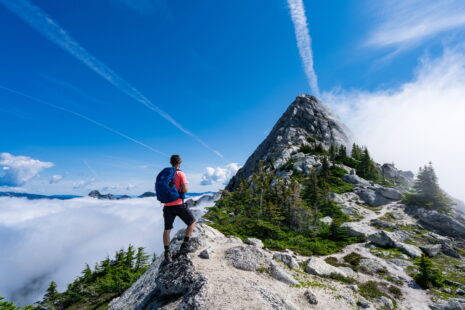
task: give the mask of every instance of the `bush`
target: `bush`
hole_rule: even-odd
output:
[[[394,297],[398,299],[400,299],[403,295],[401,289],[396,286],[390,285],[388,288],[389,293]]]
[[[343,257],[344,261],[345,261],[351,265],[354,266],[359,266],[360,262],[360,261],[363,257],[357,253],[353,252]]]
[[[325,262],[333,266],[339,266],[339,263],[337,258],[335,257],[327,257],[326,259],[325,257]]]
[[[349,284],[353,284],[357,282],[355,279],[344,276],[338,273],[331,273],[328,277],[331,279],[335,280]]]
[[[377,282],[371,280],[364,283],[360,284],[359,285],[359,294],[366,298],[371,299],[379,298],[386,295],[380,290],[380,289]]]

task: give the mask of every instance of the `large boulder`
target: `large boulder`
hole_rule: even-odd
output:
[[[385,231],[379,231],[368,236],[368,240],[377,246],[389,248],[395,247],[396,241],[392,235],[392,234]]]
[[[401,200],[402,198],[402,194],[397,189],[385,187],[381,187],[377,189],[377,191],[378,193],[385,198],[392,200]]]
[[[370,273],[385,273],[387,268],[382,265],[376,260],[368,258],[362,258],[359,263],[359,267],[363,269],[362,270],[366,271]]]
[[[371,188],[355,188],[354,191],[360,198],[363,201],[370,206],[376,207],[388,204],[392,202],[393,201],[384,197],[379,193],[375,190]]]
[[[227,249],[225,253],[226,258],[235,268],[247,271],[255,271],[261,268],[266,268],[270,265],[270,261],[267,257],[262,250],[254,246],[242,246],[242,245]]]

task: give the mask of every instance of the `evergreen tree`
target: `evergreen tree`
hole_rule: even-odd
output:
[[[338,157],[343,158],[347,157],[347,150],[345,146],[344,145],[340,145],[338,152]]]
[[[57,309],[57,307],[56,306],[59,301],[60,294],[57,290],[57,284],[53,281],[52,281],[47,289],[43,300],[45,304],[47,304],[48,307],[52,309]]]
[[[361,160],[362,154],[362,149],[355,143],[354,142],[352,146],[351,157],[356,160]]]
[[[429,164],[419,168],[419,172],[416,179],[413,187],[414,191],[406,195],[404,199],[405,204],[416,205],[430,209],[436,210],[443,213],[451,213],[454,203],[445,193],[438,184],[438,179],[431,162]]]
[[[144,248],[142,247],[138,247],[138,248],[135,260],[135,265],[134,267],[135,271],[138,271],[147,266],[148,262],[149,256],[144,253]],[[156,257],[155,253],[152,262],[155,261]]]
[[[417,264],[419,268],[418,273],[414,277],[415,281],[424,288],[441,287],[443,284],[444,278],[440,270],[435,267],[433,263],[430,259],[423,255]]]
[[[337,154],[337,150],[334,144],[331,144],[330,148],[329,149],[329,153],[330,159],[333,163],[336,158]]]

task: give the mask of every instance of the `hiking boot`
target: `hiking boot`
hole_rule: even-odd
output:
[[[171,263],[172,261],[172,256],[171,251],[167,250],[164,252],[164,256],[165,260],[163,260],[167,263]]]
[[[189,247],[188,242],[184,241],[181,245],[179,250],[179,254],[187,254],[189,251]]]

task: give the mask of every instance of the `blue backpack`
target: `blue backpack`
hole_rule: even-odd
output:
[[[174,179],[176,171],[181,170],[173,167],[165,168],[157,175],[155,186],[155,190],[158,200],[162,203],[167,203],[172,202],[178,199],[184,199],[185,194],[178,191],[174,184]]]

